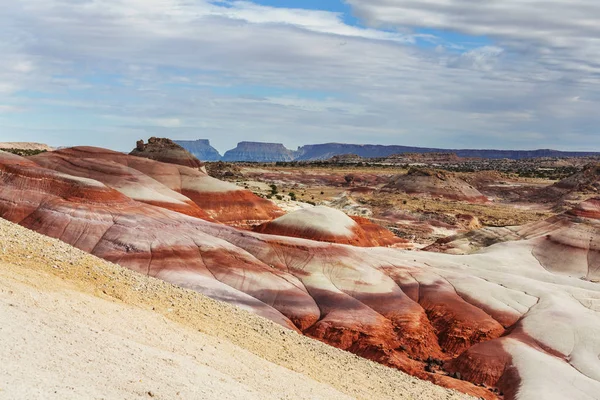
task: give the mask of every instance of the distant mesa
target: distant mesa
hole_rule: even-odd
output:
[[[199,168],[203,167],[203,163],[181,146],[169,139],[165,138],[161,138],[151,137],[146,144],[143,140],[138,141],[135,149],[129,154],[134,156],[147,158],[157,161],[181,165],[193,168]]]
[[[295,158],[295,153],[289,149],[285,148],[283,144],[277,143],[242,142],[240,142],[235,149],[230,150],[225,153],[223,157],[223,161],[236,162],[236,161],[257,162],[266,162],[293,161]]]
[[[179,145],[189,152],[197,158],[202,161],[220,161],[222,158],[221,154],[213,147],[210,145],[210,141],[205,139],[201,139],[197,140],[175,140],[174,142]]]
[[[341,211],[324,206],[311,207],[292,212],[267,223],[257,226],[254,230],[261,233],[310,239],[318,241],[352,245],[362,247],[380,247],[397,245],[406,243],[388,230],[361,217],[350,217]]]
[[[457,157],[474,158],[503,159],[521,159],[545,157],[579,157],[600,155],[598,152],[565,152],[545,149],[543,150],[502,150],[452,149],[427,148],[391,145],[366,145],[337,143],[328,143],[326,144],[319,144],[307,145],[299,147],[297,153],[297,160],[326,160],[336,155],[349,154],[355,154],[364,158],[380,158],[407,153],[454,153]]]
[[[323,161],[329,160],[333,157],[339,157],[339,162],[346,163],[368,159],[376,159],[389,158],[389,162],[417,162],[421,161],[458,162],[465,158],[504,159],[511,159],[515,160],[546,157],[578,157],[599,156],[600,152],[569,152],[546,149],[536,150],[505,150],[483,149],[446,149],[391,145],[352,144],[340,143],[311,144],[299,147],[296,151],[288,149],[282,144],[245,141],[238,143],[237,148],[227,151],[222,158],[216,149],[211,146],[208,140],[199,140],[195,141],[175,141],[202,161],[257,162]]]
[[[444,171],[425,168],[419,168],[413,167],[407,173],[394,176],[388,184],[383,187],[382,191],[403,192],[409,194],[427,195],[435,197],[437,196],[453,200],[457,200],[473,202],[485,202],[489,199],[468,183],[451,173]]]

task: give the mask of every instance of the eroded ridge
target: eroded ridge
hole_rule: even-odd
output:
[[[169,181],[155,170],[171,165],[143,159],[144,167],[133,168],[129,156],[111,154],[94,148],[57,151],[60,161],[40,156],[28,159],[0,153],[0,216],[136,271],[182,286],[239,306],[306,335],[421,378],[483,398],[534,399],[600,399],[600,287],[573,274],[571,266],[557,261],[550,267],[544,256],[554,261],[553,248],[542,245],[549,240],[542,226],[528,227],[537,233],[526,240],[498,244],[476,254],[460,256],[385,248],[364,248],[239,230],[127,195],[119,179],[113,182],[95,180],[96,176],[70,175],[61,168],[64,162],[75,165],[73,158],[88,153],[88,170],[103,169],[106,161],[127,166],[155,180],[154,190],[174,199],[161,185],[188,198],[203,211],[202,203],[164,183]],[[581,216],[563,215],[574,225],[562,227],[570,232],[582,229],[589,234],[582,242],[593,248],[599,229]],[[586,253],[587,276],[596,266],[596,260],[587,249]],[[549,227],[563,226],[558,221],[546,221]],[[218,221],[219,213],[213,209],[211,217]],[[136,185],[144,186],[144,178],[139,176]],[[581,206],[588,215],[591,205]]]

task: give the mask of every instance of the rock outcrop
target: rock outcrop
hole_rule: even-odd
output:
[[[474,187],[461,179],[448,172],[435,170],[424,168],[411,168],[407,174],[402,174],[394,176],[388,184],[383,187],[382,191],[398,191],[409,194],[426,195],[434,197],[442,197],[454,200],[460,200],[472,202],[486,202],[488,199]]]
[[[203,139],[197,140],[174,140],[174,142],[182,147],[193,155],[198,159],[202,161],[219,161],[223,158],[218,151],[213,147],[210,144],[209,140]]]
[[[237,161],[258,162],[266,162],[289,161],[294,160],[295,156],[294,152],[285,148],[283,144],[275,143],[247,142],[240,142],[235,149],[230,150],[225,153],[223,157],[223,161],[233,162]]]
[[[257,226],[253,231],[262,233],[302,238],[325,242],[353,245],[363,247],[382,247],[406,244],[406,241],[396,237],[392,232],[361,217],[350,217],[341,211],[323,206],[319,206],[311,208],[305,208],[285,215],[267,223]]]
[[[544,203],[551,203],[559,205],[565,200],[568,200],[573,197],[577,198],[580,194],[595,194],[600,192],[600,163],[593,163],[586,166],[583,170],[557,182],[550,186],[537,190],[528,196],[528,200]]]
[[[564,216],[565,220],[547,221],[546,226],[528,227],[538,235],[527,240],[497,244],[477,254],[462,256],[384,248],[366,248],[239,230],[136,200],[115,189],[127,186],[73,175],[54,170],[54,164],[39,165],[32,160],[0,152],[0,216],[131,269],[248,309],[288,328],[378,362],[485,399],[598,399],[600,395],[600,285],[590,282],[595,276],[597,240],[600,234],[594,218],[599,214],[597,201],[586,203]],[[69,149],[81,159],[87,153],[91,169],[100,167],[93,159],[109,160],[133,168],[162,183],[172,178],[163,168],[164,164],[185,172],[198,170],[91,148]],[[186,186],[199,191],[196,175]],[[569,251],[569,261],[557,256],[560,249]],[[581,278],[585,262],[587,280]]]
[[[157,161],[181,165],[192,168],[199,168],[203,167],[203,163],[182,147],[171,140],[171,139],[151,137],[146,144],[142,139],[138,141],[135,149],[131,151],[130,155],[140,157],[151,159]]]

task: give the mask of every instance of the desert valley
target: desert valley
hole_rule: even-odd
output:
[[[600,399],[600,158],[593,154],[482,154],[460,154],[450,151],[409,149],[399,153],[375,156],[322,151],[323,156],[303,159],[281,146],[246,144],[237,152],[253,159],[231,161],[206,147],[207,141],[176,142],[155,138],[133,144],[130,154],[94,147],[51,148],[27,143],[0,144],[0,265],[0,311],[9,324],[2,327],[3,359],[0,398],[22,398],[26,386],[29,398],[105,397],[110,398],[346,398]],[[92,344],[96,341],[120,343],[105,355]],[[114,367],[114,373],[81,366],[100,361]],[[106,392],[92,377],[119,381]],[[45,358],[38,357],[40,345],[53,349]]]

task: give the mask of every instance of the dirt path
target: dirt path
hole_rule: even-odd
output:
[[[468,397],[419,380],[286,330],[271,322],[226,304],[214,301],[203,296],[127,270],[84,253],[65,244],[0,220],[0,373],[0,399],[121,399],[125,398],[190,399],[348,399],[462,399]]]

